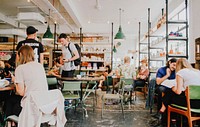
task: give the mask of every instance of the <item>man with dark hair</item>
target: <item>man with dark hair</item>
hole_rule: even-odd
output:
[[[24,45],[29,45],[34,51],[34,57],[35,61],[37,61],[41,63],[43,66],[43,44],[42,46],[41,42],[36,41],[35,39],[37,36],[36,32],[38,31],[37,29],[32,26],[28,26],[26,30],[27,38],[24,40],[19,42],[16,48],[17,52],[19,48]],[[16,61],[18,61],[18,55],[16,55]],[[17,62],[16,63],[17,65]]]
[[[79,58],[79,54],[74,44],[70,42],[70,35],[62,33],[61,35],[60,33],[59,40],[59,41],[62,45],[62,56],[64,64],[62,67],[62,72],[61,77],[72,77],[74,76],[75,68],[76,68],[74,64],[74,60],[78,59]]]
[[[163,83],[164,81],[169,80],[175,80],[175,75],[176,63],[177,59],[173,58],[171,58],[171,59],[167,61],[166,66],[159,68],[156,74],[156,92],[158,95],[157,104],[158,102],[157,109],[158,112],[156,116],[157,117],[159,118],[159,121],[161,121],[162,115],[163,114],[159,113],[160,109],[162,105],[162,94],[166,92],[166,91],[170,89],[170,86],[165,86]],[[164,124],[166,119],[164,117],[162,120],[162,121]]]

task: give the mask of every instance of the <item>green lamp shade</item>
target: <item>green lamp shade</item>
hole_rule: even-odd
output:
[[[113,52],[116,53],[117,52],[116,47],[114,45]]]
[[[120,24],[118,32],[115,36],[114,40],[117,42],[121,42],[125,40],[125,36],[123,32],[122,31],[121,25]]]
[[[49,25],[48,25],[47,29],[43,36],[43,40],[53,40],[53,34],[51,33]]]

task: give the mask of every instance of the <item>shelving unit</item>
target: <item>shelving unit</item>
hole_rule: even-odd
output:
[[[86,71],[87,73],[93,71],[94,72],[101,71],[99,72],[105,71],[104,65],[105,67],[105,65],[110,63],[111,61],[111,47],[110,49],[111,44],[106,42],[84,42],[82,43],[81,56],[81,60],[82,62],[80,70],[82,71]]]
[[[151,77],[155,77],[155,75],[157,71],[157,69],[161,67],[162,65],[163,67],[165,54],[164,50],[164,46],[163,44],[159,44],[163,41],[163,36],[159,34],[161,33],[157,31],[160,31],[162,29],[161,24],[159,26],[157,23],[156,28],[157,28],[156,30],[154,26],[153,30],[151,27],[150,14],[150,8],[148,8],[148,31],[147,35],[148,45],[148,67],[150,71],[150,80],[151,78]],[[160,19],[160,23],[162,18],[163,21],[163,17]]]
[[[13,37],[0,37],[0,50],[1,48],[0,53],[0,60],[4,60],[2,61],[9,60],[11,58],[12,54],[13,54],[17,51],[15,51],[16,47],[17,43],[16,45],[17,35],[13,35]],[[5,38],[7,39],[4,39]]]
[[[139,40],[138,38],[139,42],[139,52],[138,50],[139,54],[139,65],[138,63],[139,67],[141,63],[141,60],[146,59],[148,55],[147,49],[148,47],[148,41],[147,43],[146,38],[142,38],[144,39],[140,40],[140,34],[141,24],[139,21]]]
[[[185,19],[179,19],[179,17],[176,19],[169,19],[168,4],[168,0],[166,0],[166,61],[171,58],[173,57],[178,58],[187,58],[188,60],[188,10],[187,5],[188,1],[186,0],[185,1]],[[168,31],[171,30],[171,27],[176,27],[177,30],[173,33]],[[180,32],[185,32],[182,34],[178,33]],[[173,48],[174,47],[176,48]]]
[[[185,0],[185,7],[181,8],[183,9],[178,11],[172,18],[172,15],[169,16],[168,11],[168,0],[166,0],[166,10],[164,15],[164,9],[162,9],[162,15],[158,22],[157,23],[153,28],[151,27],[150,14],[150,8],[148,8],[148,31],[145,35],[141,41],[139,41],[139,58],[140,62],[143,56],[145,56],[148,60],[148,66],[150,70],[150,76],[156,72],[159,67],[164,66],[164,63],[173,57],[178,58],[188,58],[188,30],[187,9],[187,0]],[[178,15],[182,15],[183,19],[182,17]],[[173,31],[174,35],[171,31]]]

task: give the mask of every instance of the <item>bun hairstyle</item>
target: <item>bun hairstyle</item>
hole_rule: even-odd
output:
[[[27,45],[23,45],[25,46],[20,47],[18,51],[19,59],[19,64],[24,64],[29,62],[34,61],[34,53],[32,47],[31,47]]]
[[[176,63],[177,59],[175,58],[171,58],[171,59],[167,61],[166,66],[169,67],[169,64],[174,63]]]

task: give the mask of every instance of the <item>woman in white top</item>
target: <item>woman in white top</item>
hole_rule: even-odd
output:
[[[186,101],[185,91],[187,86],[190,85],[195,85],[200,86],[200,71],[196,69],[193,68],[188,61],[184,58],[181,58],[177,60],[176,65],[176,85],[170,90],[166,92],[163,98],[163,104],[161,109],[160,110],[161,115],[166,109],[167,106],[172,103],[175,104],[183,106],[186,106],[187,102]],[[200,101],[191,101],[191,107],[195,108],[199,108],[200,106]]]
[[[15,105],[19,105],[21,99],[21,105],[23,111],[23,106],[25,105],[26,101],[26,96],[32,91],[48,91],[48,86],[45,71],[43,66],[39,63],[34,61],[34,54],[33,50],[30,46],[26,45],[23,45],[18,51],[19,61],[19,65],[16,69],[15,72],[15,76],[12,76],[12,81],[14,82],[16,90],[16,93],[17,95],[11,97],[7,100],[7,104],[6,111],[9,113],[6,115],[10,115],[15,114],[16,111],[13,111]],[[13,100],[15,100],[15,104],[13,104]],[[16,101],[16,97],[18,97],[17,99]],[[19,111],[20,109],[16,110]]]
[[[16,90],[19,95],[23,96],[22,102],[25,101],[25,98],[27,94],[29,94],[30,91],[46,91],[48,90],[48,86],[45,72],[44,67],[39,63],[34,61],[34,54],[33,50],[30,46],[26,45],[23,45],[18,51],[20,65],[16,68],[15,73],[15,77],[14,81],[16,86]]]

